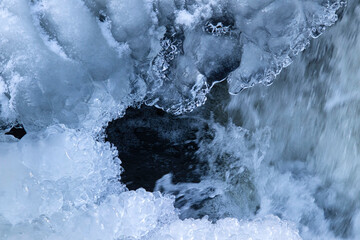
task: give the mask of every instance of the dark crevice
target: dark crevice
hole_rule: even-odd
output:
[[[110,122],[106,130],[106,139],[117,147],[124,171],[121,176],[121,180],[131,191],[141,187],[149,191],[153,191],[157,180],[170,172],[173,176],[172,182],[176,183],[183,182],[200,182],[200,178],[205,175],[206,169],[206,164],[200,161],[196,154],[199,136],[203,134],[208,128],[207,124],[195,118],[183,116],[184,117],[177,117],[167,113],[154,107],[143,106],[140,108],[129,108],[124,117]]]
[[[107,18],[107,16],[105,14],[101,13],[100,13],[98,17],[100,22],[105,22]]]
[[[9,135],[11,135],[18,139],[20,139],[27,134],[26,133],[26,132],[23,126],[24,125],[18,124],[14,126],[9,130],[9,131],[4,134]]]

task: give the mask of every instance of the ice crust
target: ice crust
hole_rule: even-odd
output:
[[[298,1],[196,0],[192,1],[110,0],[33,0],[1,0],[0,7],[0,134],[17,121],[23,123],[28,133],[20,142],[8,136],[0,138],[0,239],[257,239],[300,239],[296,225],[264,212],[259,218],[240,221],[235,218],[226,218],[214,224],[206,218],[198,220],[188,219],[182,221],[174,207],[174,198],[140,190],[128,192],[119,180],[121,167],[116,150],[103,141],[102,129],[111,119],[121,116],[128,106],[144,103],[158,107],[175,114],[191,111],[205,102],[207,94],[214,83],[227,79],[231,93],[237,93],[242,89],[261,83],[270,84],[282,68],[290,64],[292,58],[307,46],[310,38],[316,37],[328,26],[332,25],[337,19],[336,11],[342,4],[338,1]]]
[[[227,79],[230,93],[237,93],[242,89],[261,83],[270,84],[283,68],[291,63],[291,59],[308,45],[310,37],[317,37],[328,26],[332,25],[337,19],[336,10],[343,4],[338,1],[313,0],[309,1],[249,1],[245,0],[209,1],[161,1],[129,0],[125,1],[65,0],[60,2],[52,0],[38,0],[29,2],[24,0],[4,0],[0,3],[1,33],[1,81],[5,88],[1,86],[1,118],[21,118],[25,124],[39,126],[60,123],[73,127],[83,122],[90,110],[88,104],[95,91],[101,91],[110,98],[114,99],[114,105],[125,106],[137,102],[145,102],[176,114],[192,110],[206,101],[206,94],[215,82]],[[121,112],[118,106],[112,111]]]

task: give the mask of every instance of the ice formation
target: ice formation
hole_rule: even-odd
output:
[[[128,191],[120,179],[121,161],[117,156],[117,150],[104,140],[104,127],[112,119],[123,116],[127,107],[143,104],[156,107],[177,115],[191,111],[205,103],[209,91],[219,82],[227,80],[229,92],[234,94],[260,83],[271,84],[284,67],[289,66],[295,56],[308,46],[311,38],[316,38],[337,20],[337,12],[344,2],[336,0],[152,0],[0,0],[0,239],[273,239],[298,239],[319,236],[334,237],[327,231],[328,225],[313,196],[316,186],[308,183],[321,180],[312,176],[295,178],[288,172],[272,167],[264,155],[275,156],[269,145],[271,131],[262,124],[254,109],[245,109],[250,117],[242,119],[247,130],[229,123],[226,127],[210,120],[215,139],[209,142],[201,142],[199,154],[210,161],[215,177],[213,183],[205,179],[197,185],[174,185],[164,176],[158,183],[174,196],[144,190]],[[192,219],[194,213],[178,210],[174,206],[175,188],[188,189],[206,189],[210,184],[216,187],[209,209],[222,205],[227,206],[216,216],[222,218],[215,223],[208,218]],[[23,124],[28,133],[20,141],[4,133],[17,123]],[[348,98],[335,98],[326,105],[329,111]],[[234,181],[247,182],[237,188],[236,184],[222,185]],[[226,167],[216,165],[219,158],[224,159]],[[324,159],[321,152],[316,152],[314,158]],[[256,203],[261,203],[260,212],[255,216],[253,212],[258,211]],[[228,107],[229,111],[233,110],[235,96]],[[256,127],[247,123],[252,116]],[[308,219],[316,219],[316,224],[311,225]],[[323,133],[323,138],[332,133],[328,130]],[[319,146],[326,147],[326,142],[319,141]],[[336,172],[331,178],[340,179]],[[233,157],[242,161],[232,161]],[[331,123],[324,127],[330,129]]]
[[[304,49],[308,44],[311,37],[316,37],[337,20],[336,10],[341,6],[341,2],[316,0],[306,1],[221,1],[145,1],[140,0],[116,1],[86,1],[66,0],[61,2],[48,0],[24,1],[2,0],[1,5],[1,62],[2,92],[7,93],[9,99],[2,97],[2,116],[10,118],[20,117],[24,124],[42,126],[58,122],[73,127],[81,125],[90,114],[93,101],[107,101],[98,97],[109,96],[105,98],[115,101],[110,105],[121,105],[111,111],[118,111],[134,102],[144,102],[178,114],[191,110],[205,102],[207,93],[213,84],[226,78],[229,83],[230,92],[237,93],[242,89],[258,83],[271,83],[283,67],[290,64],[292,57]]]

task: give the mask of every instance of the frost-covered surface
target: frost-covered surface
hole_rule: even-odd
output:
[[[221,220],[214,223],[205,218],[180,220],[181,215],[174,207],[174,198],[142,190],[127,191],[119,180],[121,165],[115,149],[103,141],[102,129],[109,120],[122,115],[127,107],[144,102],[177,114],[192,110],[206,101],[206,96],[213,84],[227,78],[230,93],[234,93],[258,83],[271,83],[282,68],[289,65],[292,58],[307,46],[310,38],[316,37],[337,20],[335,12],[341,5],[339,1],[230,0],[226,1],[206,0],[178,1],[156,0],[60,0],[1,0],[0,5],[0,150],[0,239],[299,239],[299,228],[307,238],[319,235],[328,237],[326,222],[316,206],[312,195],[315,191],[309,183],[317,178],[297,179],[290,174],[268,166],[262,155],[267,151],[267,127],[253,134],[242,128],[229,125],[225,129],[215,124],[216,138],[208,145],[201,146],[204,154],[217,169],[216,158],[232,155],[241,162],[226,158],[230,167],[220,168],[214,180],[219,187],[228,184],[221,194],[228,195],[214,204],[227,204]],[[29,133],[19,141],[2,134],[17,121],[22,122]],[[238,180],[253,182],[236,189],[230,182]],[[317,218],[319,224],[312,226],[307,222],[303,223],[304,215],[309,219]],[[251,215],[256,209],[257,200],[263,205],[258,216]],[[247,198],[256,200],[238,211],[233,209],[247,203]],[[201,188],[214,183],[205,179]],[[249,177],[246,169],[259,174]],[[257,188],[257,193],[240,194]]]

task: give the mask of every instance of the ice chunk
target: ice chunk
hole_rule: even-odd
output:
[[[59,2],[52,0],[43,0],[38,3],[37,14],[39,17],[40,24],[44,31],[49,34],[49,38],[55,39],[62,47],[68,57],[75,60],[80,61],[90,74],[93,80],[106,80],[111,73],[115,72],[118,64],[120,64],[120,60],[117,58],[116,53],[106,42],[94,17],[89,10],[81,1],[67,0]]]
[[[291,63],[291,59],[306,47],[311,37],[316,37],[337,20],[336,12],[342,2],[317,0],[307,1],[239,1],[235,0],[219,1],[153,1],[143,0],[111,1],[89,0],[84,2],[72,0],[59,1],[49,0],[37,0],[29,4],[23,0],[5,0],[0,3],[1,9],[0,18],[4,24],[0,27],[1,77],[6,86],[9,102],[2,96],[2,118],[8,118],[10,113],[12,118],[21,118],[27,128],[46,126],[53,123],[62,123],[75,128],[90,114],[87,104],[95,91],[113,99],[112,106],[104,111],[125,108],[135,102],[145,102],[176,114],[190,111],[206,102],[206,95],[214,84],[228,78],[230,94],[258,83],[270,84],[283,68]],[[107,99],[103,105],[110,103]]]
[[[115,157],[117,152],[107,144],[98,142],[89,134],[81,133],[59,126],[52,126],[42,133],[28,134],[18,142],[10,143],[1,143],[0,148],[1,154],[0,158],[1,164],[0,175],[0,214],[13,224],[34,219],[43,214],[49,216],[64,208],[84,206],[90,202],[96,202],[101,198],[105,190],[110,187],[115,192],[122,188],[120,183],[113,185],[108,181],[116,180],[120,170],[119,163]],[[15,205],[9,205],[12,201]]]
[[[10,100],[10,107],[14,110],[13,117],[20,117],[25,125],[30,126],[42,126],[57,121],[73,125],[77,123],[82,114],[86,111],[85,100],[91,94],[92,88],[88,81],[89,79],[85,72],[79,64],[61,58],[51,51],[47,50],[37,32],[36,28],[31,24],[32,20],[29,8],[27,4],[21,4],[21,1],[14,1],[14,6],[1,1],[0,16],[3,23],[0,28],[1,44],[0,43],[2,65],[1,63],[1,75],[8,89],[7,93]],[[22,11],[20,15],[13,14],[20,11]],[[76,81],[71,81],[71,79],[76,79]]]
[[[178,239],[204,239],[209,240],[222,239],[226,240],[235,239],[252,239],[256,240],[269,239],[267,240],[276,239],[292,239],[294,240],[301,239],[297,232],[291,224],[282,221],[276,217],[270,217],[265,219],[248,222],[240,222],[234,219],[227,219],[219,220],[216,224],[212,224],[206,220],[192,220],[188,219],[184,221],[176,221],[173,223],[164,227],[150,239],[169,239],[173,240]]]
[[[147,57],[151,47],[151,29],[155,26],[156,22],[156,18],[154,16],[151,4],[151,1],[141,0],[127,0],[123,1],[109,0],[107,4],[108,14],[112,22],[112,32],[116,40],[120,42],[127,42],[131,48],[134,58],[138,60],[142,60]]]
[[[205,96],[213,84],[227,78],[230,92],[235,94],[258,83],[271,84],[282,69],[290,64],[294,56],[305,49],[311,37],[316,37],[337,20],[336,12],[341,6],[340,2],[336,1],[329,2],[320,0],[312,1],[255,1],[243,1],[229,0],[208,2],[198,1],[179,3],[172,7],[174,14],[169,13],[169,5],[162,7],[162,1],[158,3],[157,8],[161,13],[167,10],[165,16],[158,15],[159,22],[165,24],[167,31],[161,40],[170,42],[159,51],[159,55],[153,59],[148,80],[152,89],[157,89],[152,95],[147,103],[177,114],[188,111],[205,102]],[[162,57],[168,48],[180,50],[169,57]],[[168,37],[170,28],[172,34]],[[200,76],[203,80],[199,82]],[[195,93],[190,95],[189,91]],[[196,90],[191,86],[196,86]],[[176,101],[181,103],[176,105]]]

